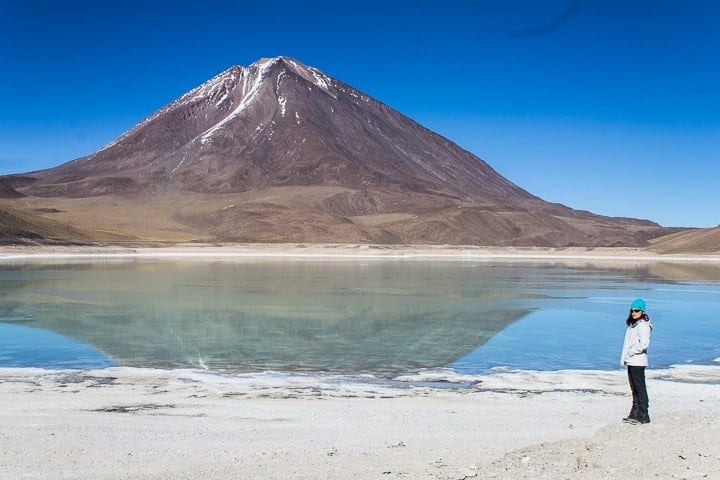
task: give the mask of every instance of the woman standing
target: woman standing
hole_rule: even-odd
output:
[[[646,312],[645,300],[637,299],[632,302],[629,315],[626,320],[627,325],[621,359],[621,364],[627,367],[628,377],[633,399],[632,408],[629,415],[622,420],[632,424],[645,424],[650,422],[648,411],[649,400],[646,388],[645,375],[645,370],[648,364],[647,351],[649,347],[652,328],[649,317]]]

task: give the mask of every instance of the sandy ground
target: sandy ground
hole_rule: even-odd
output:
[[[624,372],[510,372],[484,377],[453,379],[471,384],[460,389],[430,388],[407,377],[401,387],[342,381],[336,378],[223,375],[204,372],[115,368],[88,372],[0,369],[0,478],[65,479],[346,479],[491,479],[720,478],[720,365],[648,372],[652,423],[638,427],[621,423],[630,403]]]
[[[464,388],[429,388],[425,378],[404,378],[400,387],[328,377],[223,375],[201,372],[114,368],[87,372],[0,369],[0,479],[385,479],[596,479],[619,478],[650,479],[720,479],[720,365],[704,367],[682,367],[648,372],[652,424],[640,426],[624,425],[619,419],[628,413],[630,401],[625,372],[507,372],[485,377],[436,379],[463,383]],[[357,245],[293,245],[198,245],[151,248],[135,245],[104,247],[1,247],[0,258],[3,262],[65,259],[79,256],[120,256],[169,258],[262,259],[371,258],[561,260],[566,262],[663,261],[719,263],[720,257],[657,256],[645,251],[632,249],[500,249],[465,247],[392,247]]]

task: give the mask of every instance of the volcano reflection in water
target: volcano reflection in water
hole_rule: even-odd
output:
[[[237,371],[296,371],[387,375],[427,368],[443,367],[476,349],[499,331],[528,312],[506,287],[519,273],[512,269],[458,262],[374,261],[216,262],[129,260],[115,260],[44,265],[32,264],[4,266],[0,272],[4,295],[0,300],[0,317],[6,322],[17,322],[75,339],[98,349],[119,365],[176,368],[196,367]]]

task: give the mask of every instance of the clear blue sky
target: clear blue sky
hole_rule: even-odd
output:
[[[291,56],[365,92],[478,155],[511,181],[541,198],[601,214],[651,219],[667,226],[716,226],[720,221],[720,2],[713,0],[480,0],[329,2],[268,1],[50,0],[0,0],[0,90],[3,94],[0,110],[0,175],[55,166],[98,149],[159,108],[231,65],[248,65],[261,57]]]

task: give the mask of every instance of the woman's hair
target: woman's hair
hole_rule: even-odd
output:
[[[626,325],[630,325],[636,322],[636,321],[632,316],[632,312],[631,314],[630,312],[626,320]],[[642,320],[647,321],[649,322],[650,320],[649,316],[647,315],[644,311],[642,315],[637,321]]]

